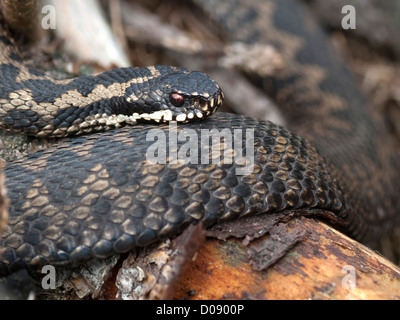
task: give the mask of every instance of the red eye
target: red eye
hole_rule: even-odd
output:
[[[185,101],[184,96],[178,93],[172,93],[170,96],[170,100],[171,104],[177,107],[182,107]]]

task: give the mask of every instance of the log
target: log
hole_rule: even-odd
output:
[[[181,299],[286,299],[344,299],[400,299],[400,269],[383,257],[365,246],[353,240],[321,221],[302,217],[293,217],[289,221],[275,225],[270,232],[251,242],[249,247],[241,239],[231,238],[224,241],[213,238],[208,238],[197,253],[196,257],[188,266],[180,281],[174,299]]]

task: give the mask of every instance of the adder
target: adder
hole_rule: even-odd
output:
[[[354,80],[321,31],[301,5],[292,0],[237,0],[227,1],[195,0],[196,4],[233,40],[249,44],[270,44],[278,49],[284,60],[284,68],[272,76],[251,75],[252,79],[274,98],[286,117],[288,128],[244,116],[214,112],[224,99],[220,87],[205,74],[175,67],[159,66],[113,70],[97,75],[57,81],[25,66],[3,24],[0,39],[0,127],[40,137],[80,135],[56,146],[8,164],[4,171],[7,178],[10,218],[1,238],[0,273],[4,275],[24,267],[34,271],[46,264],[63,266],[82,263],[95,257],[105,257],[176,235],[189,225],[201,221],[206,226],[225,220],[253,214],[266,214],[290,209],[301,210],[311,216],[323,218],[352,237],[367,244],[374,244],[399,221],[400,200],[395,191],[400,180],[398,150],[391,150],[388,134],[381,120],[368,111],[368,103],[355,84]],[[254,131],[254,167],[252,172],[242,176],[236,174],[244,163],[223,161],[213,163],[214,154],[204,163],[186,163],[182,161],[153,164],[145,156],[154,141],[147,138],[155,128],[168,139],[188,130],[200,136],[203,129]],[[167,121],[178,121],[177,132],[170,131]],[[231,148],[225,144],[219,151],[221,156]],[[178,141],[175,149],[180,149],[187,141]],[[242,146],[246,146],[246,135],[242,134]]]

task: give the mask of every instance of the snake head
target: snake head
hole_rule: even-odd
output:
[[[134,108],[140,119],[162,122],[175,121],[184,123],[194,121],[205,117],[214,113],[222,104],[224,97],[223,93],[219,85],[203,72],[191,71],[181,68],[166,66],[155,66],[153,69],[158,71],[158,75],[149,81],[149,86],[145,89],[140,97],[128,97],[127,100],[136,105]]]

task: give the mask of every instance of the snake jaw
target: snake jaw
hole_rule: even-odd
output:
[[[186,69],[176,67],[160,66],[154,66],[163,75],[157,78],[157,82],[151,82],[149,87],[141,89],[143,94],[138,95],[133,89],[136,100],[132,98],[131,105],[133,110],[138,113],[140,118],[147,121],[165,122],[174,121],[185,123],[200,120],[214,113],[222,104],[224,96],[220,87],[217,83],[204,73],[197,71],[190,71]]]
[[[164,109],[146,113],[135,113],[131,116],[134,116],[136,120],[153,121],[160,123],[166,123],[171,121],[175,121],[181,123],[186,123],[200,120],[216,112],[217,109],[222,105],[224,98],[223,92],[219,89],[218,93],[212,96],[210,95],[198,95],[193,94],[189,97],[184,93],[186,104],[181,107],[172,106],[167,103],[163,104]]]
[[[189,107],[181,109],[184,111],[177,114],[172,119],[178,122],[185,123],[202,119],[216,112],[216,111],[222,104],[224,99],[224,95],[221,89],[218,87],[219,90],[218,93],[212,96],[208,95],[192,95],[195,96],[191,98],[191,102]]]

